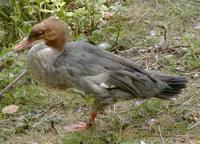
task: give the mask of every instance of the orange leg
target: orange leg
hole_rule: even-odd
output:
[[[89,120],[87,123],[81,122],[77,123],[79,124],[73,124],[65,126],[64,129],[70,132],[72,132],[84,130],[89,128],[94,124],[94,120],[95,120],[97,114],[95,113],[97,112],[91,112],[90,115]]]

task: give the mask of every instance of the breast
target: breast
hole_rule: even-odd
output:
[[[64,81],[63,80],[56,71],[53,65],[54,60],[62,53],[54,49],[47,46],[43,43],[39,43],[39,44],[33,46],[30,50],[27,57],[27,71],[31,78],[40,84],[49,87],[61,89],[65,89],[68,87],[66,82]]]

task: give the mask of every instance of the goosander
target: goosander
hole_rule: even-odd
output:
[[[28,38],[18,45],[12,50],[15,52],[20,52],[29,47],[36,41],[40,40],[41,42],[32,46],[28,53],[26,65],[27,67],[27,72],[33,80],[46,87],[53,89],[57,89],[61,91],[65,91],[69,88],[75,88],[82,91],[86,94],[92,96],[95,100],[92,111],[91,110],[89,121],[85,123],[81,122],[67,126],[65,127],[69,131],[76,131],[85,129],[90,127],[94,122],[97,112],[101,111],[106,106],[122,100],[130,100],[138,98],[141,99],[148,99],[154,97],[165,99],[176,97],[186,85],[187,81],[184,77],[171,76],[158,72],[148,72],[136,65],[132,61],[114,54],[89,43],[78,41],[69,42],[69,38],[68,31],[64,22],[55,17],[50,17],[33,26],[29,35]]]

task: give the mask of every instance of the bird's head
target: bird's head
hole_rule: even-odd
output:
[[[69,36],[68,33],[67,28],[64,22],[55,17],[50,17],[40,23],[33,26],[30,33],[29,33],[28,37],[19,44],[12,49],[15,52],[20,52],[33,45],[39,41],[44,41],[44,43],[48,46],[56,49],[63,52],[65,43],[69,40]]]

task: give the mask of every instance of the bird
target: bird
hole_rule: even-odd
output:
[[[182,89],[185,89],[188,79],[182,76],[172,76],[159,72],[146,71],[128,59],[124,58],[106,50],[100,48],[90,43],[77,40],[78,41],[71,41],[67,27],[65,22],[56,17],[52,16],[38,23],[33,26],[27,38],[13,48],[12,51],[18,53],[23,51],[31,47],[27,55],[26,66],[27,72],[31,78],[42,86],[52,89],[56,89],[64,92],[69,88],[75,88],[94,98],[94,103],[87,122],[81,122],[74,124],[70,124],[66,126],[66,131],[78,131],[88,129],[94,124],[97,113],[103,110],[103,108],[118,101],[138,99],[149,99],[154,97],[162,99],[169,99],[174,97],[181,93]]]

